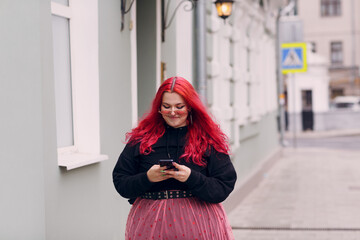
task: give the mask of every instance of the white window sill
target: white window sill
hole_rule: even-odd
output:
[[[69,152],[65,153],[58,153],[58,165],[61,167],[66,167],[67,170],[70,170],[88,165],[100,162],[108,159],[108,155],[92,154],[84,153],[72,152]]]

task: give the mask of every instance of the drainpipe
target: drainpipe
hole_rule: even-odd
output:
[[[351,0],[351,41],[352,45],[351,58],[351,74],[350,87],[352,90],[351,96],[352,95],[357,95],[358,93],[358,91],[356,91],[356,87],[355,82],[357,77],[356,60],[356,37],[355,18],[355,4],[354,0]]]
[[[278,85],[279,103],[279,107],[280,135],[280,142],[282,146],[286,146],[285,139],[284,141],[285,123],[285,111],[284,107],[285,103],[284,88],[284,83],[282,74],[281,69],[281,65],[280,44],[280,40],[279,25],[281,14],[281,10],[279,9],[276,21],[276,55],[277,71]]]
[[[197,90],[204,105],[207,105],[207,99],[206,101],[207,93],[207,86],[206,82],[207,78],[206,69],[206,5],[205,0],[196,0],[195,23],[195,45],[196,53],[195,51],[196,57],[195,55],[196,63],[196,78],[195,83]]]
[[[282,146],[286,146],[287,144],[284,139],[285,125],[285,110],[284,105],[285,107],[284,86],[284,82],[281,67],[281,62],[280,47],[281,43],[280,34],[280,18],[285,15],[289,14],[290,12],[294,10],[295,6],[295,1],[290,1],[288,5],[283,8],[280,7],[278,10],[278,14],[276,20],[276,58],[277,68],[278,88],[279,100],[280,130],[280,143]]]

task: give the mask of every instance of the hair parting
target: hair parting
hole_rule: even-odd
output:
[[[174,88],[177,78],[178,77],[173,77],[172,83],[171,87],[170,92],[174,92]]]

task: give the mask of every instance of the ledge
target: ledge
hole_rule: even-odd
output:
[[[66,167],[67,170],[70,170],[88,165],[100,162],[108,159],[108,155],[94,154],[83,153],[73,152],[67,153],[59,153],[58,156],[58,165],[61,167]]]

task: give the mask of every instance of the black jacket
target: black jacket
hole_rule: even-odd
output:
[[[148,155],[141,155],[139,152],[140,143],[132,146],[128,143],[121,154],[113,171],[113,180],[115,187],[119,194],[125,198],[129,198],[132,205],[136,198],[142,195],[146,192],[155,192],[165,190],[191,190],[193,195],[205,201],[213,203],[218,203],[224,201],[233,190],[236,179],[236,173],[234,168],[228,155],[218,152],[213,148],[209,148],[209,151],[203,156],[208,165],[202,167],[194,164],[185,162],[185,159],[178,159],[184,152],[184,148],[186,137],[187,127],[178,128],[174,128],[167,126],[165,133],[152,147],[153,151]],[[147,172],[154,164],[158,164],[158,159],[168,159],[169,155],[175,162],[185,165],[191,169],[191,173],[187,181],[183,183],[175,179],[170,179],[160,182],[153,183],[148,180],[147,176]]]

